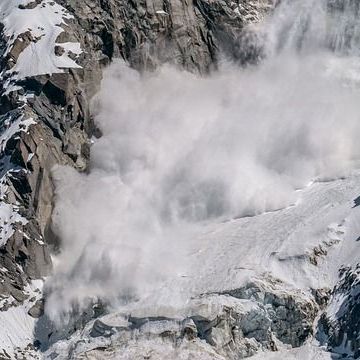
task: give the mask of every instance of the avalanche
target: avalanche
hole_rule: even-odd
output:
[[[241,68],[224,60],[218,71],[203,77],[166,66],[150,73],[140,73],[117,61],[105,72],[101,90],[93,105],[94,116],[103,136],[93,140],[90,166],[86,174],[69,167],[55,167],[52,174],[57,189],[52,229],[61,240],[61,251],[53,255],[55,272],[46,280],[41,294],[42,282],[33,282],[25,289],[23,305],[14,307],[1,297],[0,328],[0,356],[55,359],[238,359],[252,356],[256,359],[300,359],[329,360],[346,356],[350,359],[359,356],[357,305],[359,293],[360,181],[360,131],[358,106],[360,73],[360,9],[352,0],[283,0],[265,21],[247,29],[261,55],[258,64]],[[80,44],[73,42],[58,43],[58,37],[73,17],[55,1],[3,0],[0,4],[1,21],[8,41],[3,56],[15,56],[14,66],[0,74],[7,93],[17,89],[17,81],[33,76],[63,72],[63,68],[80,68],[75,60],[83,53]],[[1,182],[0,225],[0,246],[6,245],[15,225],[27,223],[14,206],[6,203],[6,177]],[[9,118],[0,137],[2,160],[9,140],[36,124],[32,117]],[[38,303],[42,294],[45,298],[44,314],[36,321],[28,315]],[[233,12],[240,16],[243,6],[232,3]],[[164,22],[171,12],[156,10]],[[25,105],[31,95],[26,94],[23,98]],[[3,174],[12,166],[8,161]],[[0,267],[0,275],[8,269]]]

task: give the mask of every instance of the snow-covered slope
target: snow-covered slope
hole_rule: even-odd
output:
[[[338,271],[342,265],[353,266],[357,264],[359,251],[357,239],[360,233],[359,208],[354,206],[354,200],[360,192],[360,174],[354,174],[348,178],[310,185],[307,189],[299,191],[299,203],[286,209],[257,216],[226,221],[225,223],[212,226],[199,236],[199,248],[194,254],[194,264],[203,264],[199,270],[202,280],[195,288],[202,288],[201,292],[232,288],[233,284],[240,284],[255,276],[269,276],[280,280],[290,287],[302,289],[332,288],[338,280]]]
[[[298,203],[285,209],[255,216],[205,224],[199,229],[189,255],[190,266],[187,271],[174,278],[160,288],[156,288],[139,301],[118,307],[118,312],[99,319],[104,325],[92,321],[68,341],[62,341],[53,345],[47,354],[58,354],[59,358],[65,358],[71,349],[74,358],[88,355],[114,359],[161,358],[188,359],[192,356],[200,359],[237,358],[234,348],[229,352],[223,347],[224,325],[220,326],[213,320],[212,341],[205,337],[182,340],[182,330],[176,335],[176,321],[184,322],[194,318],[198,332],[201,327],[195,318],[212,319],[220,316],[223,306],[241,318],[240,322],[232,321],[244,331],[245,326],[245,315],[238,315],[253,311],[256,315],[249,315],[250,321],[257,330],[276,334],[276,321],[282,320],[271,317],[275,300],[263,300],[261,292],[279,298],[293,298],[306,304],[302,326],[306,326],[306,320],[313,321],[309,306],[314,306],[314,313],[320,315],[328,292],[339,280],[339,267],[356,265],[359,257],[358,238],[360,233],[359,222],[359,209],[354,202],[360,192],[360,173],[356,170],[346,178],[313,183],[298,193]],[[248,356],[259,350],[265,351],[258,354],[254,359],[332,359],[335,355],[326,350],[326,341],[320,333],[318,340],[310,338],[299,349],[292,349],[289,344],[278,342],[274,346],[279,352],[269,353],[266,341],[262,342],[256,333],[251,333],[244,340],[253,337],[254,344],[244,345],[243,354]],[[338,292],[337,298],[327,310],[332,318],[340,316],[338,309],[342,302],[339,298],[343,292]],[[140,319],[151,328],[142,328],[130,336],[132,316]],[[288,310],[287,317],[281,327],[285,332],[288,325],[292,331],[296,329],[293,310]],[[315,292],[321,288],[325,297],[319,300],[319,305],[312,303]],[[149,316],[159,320],[156,328]],[[319,331],[314,320],[313,336]],[[171,334],[169,338],[159,336],[167,331]],[[173,323],[172,327],[164,322],[166,318]],[[265,321],[259,318],[263,310]],[[172,342],[178,336],[178,346]],[[106,352],[96,349],[108,348]]]
[[[29,284],[25,291],[28,298],[21,306],[13,306],[7,303],[9,299],[2,300],[1,303],[2,310],[0,313],[0,349],[1,347],[0,355],[5,358],[14,357],[38,358],[35,347],[33,345],[35,340],[33,335],[36,321],[35,317],[31,317],[28,313],[37,300],[41,299],[41,291],[43,283],[42,281],[34,281]]]
[[[9,87],[14,81],[37,75],[57,73],[63,71],[62,68],[79,68],[80,66],[68,56],[71,52],[74,56],[79,55],[81,51],[79,43],[65,43],[57,44],[58,39],[60,34],[64,32],[63,27],[71,17],[65,8],[53,1],[11,0],[3,0],[0,5],[1,22],[4,26],[3,32],[4,36],[8,38],[6,48],[2,56],[9,59],[11,68],[5,71],[1,75],[1,79],[6,79],[5,88]],[[56,46],[61,46],[62,50],[62,54],[56,54],[55,51]],[[13,90],[17,88],[10,87],[7,91]]]

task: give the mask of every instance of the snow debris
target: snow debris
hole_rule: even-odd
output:
[[[0,358],[2,353],[1,352],[5,350],[12,358],[17,358],[16,352],[21,349],[25,349],[29,344],[33,344],[34,340],[34,331],[36,320],[28,314],[29,309],[33,306],[35,301],[41,297],[41,291],[43,284],[43,280],[34,280],[28,284],[24,293],[28,295],[28,299],[21,306],[12,306],[6,311],[0,311]],[[26,358],[38,358],[36,354],[26,353]]]

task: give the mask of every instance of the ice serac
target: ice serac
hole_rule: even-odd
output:
[[[235,290],[231,294],[209,294],[193,299],[185,309],[177,309],[176,315],[167,309],[157,309],[163,312],[163,316],[144,316],[135,312],[133,314],[113,313],[103,316],[91,321],[80,331],[74,334],[69,340],[56,343],[46,352],[46,356],[56,355],[63,359],[71,353],[74,358],[99,357],[106,359],[119,359],[166,358],[233,359],[240,359],[252,356],[261,351],[278,351],[278,345],[282,342],[294,347],[302,345],[311,332],[312,324],[318,310],[317,305],[303,294],[297,293],[285,293],[266,286],[252,284],[244,288]],[[248,291],[258,294],[250,297]]]
[[[170,62],[188,70],[205,73],[216,67],[221,51],[237,61],[256,60],[256,55],[250,59],[243,59],[240,48],[243,31],[248,24],[260,21],[273,6],[273,0],[236,2],[220,0],[213,1],[157,0],[124,1],[68,0],[51,1],[47,0],[3,0],[0,4],[0,76],[1,80],[0,97],[0,223],[1,227],[0,250],[0,275],[1,319],[11,307],[33,314],[37,299],[28,290],[29,284],[50,274],[52,267],[50,253],[50,248],[56,251],[60,242],[51,231],[51,216],[53,208],[54,187],[51,177],[51,169],[57,165],[69,165],[81,171],[86,170],[89,158],[90,137],[97,134],[89,110],[89,102],[99,88],[103,68],[115,58],[121,57],[138,69],[150,69],[164,62]],[[15,349],[16,335],[9,333],[10,339],[0,346],[5,357]],[[23,337],[31,343],[31,333]],[[27,345],[20,341],[19,348]]]

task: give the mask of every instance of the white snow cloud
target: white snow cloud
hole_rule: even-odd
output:
[[[59,168],[54,171],[57,188],[57,198],[54,216],[55,229],[63,241],[63,249],[58,258],[54,276],[51,280],[47,311],[54,319],[76,303],[84,304],[88,298],[104,297],[112,300],[131,296],[141,298],[173,277],[179,277],[186,269],[187,249],[194,236],[194,228],[213,218],[228,218],[262,213],[291,205],[296,201],[296,189],[304,187],[312,180],[322,180],[345,175],[355,167],[360,155],[360,126],[358,104],[359,91],[332,74],[325,57],[305,56],[296,60],[283,56],[268,61],[256,68],[240,69],[226,64],[219,72],[203,78],[166,66],[153,73],[138,74],[120,62],[112,65],[105,74],[101,92],[94,107],[97,121],[104,134],[93,146],[90,174],[79,174],[70,168]],[[181,298],[179,289],[172,300]]]

